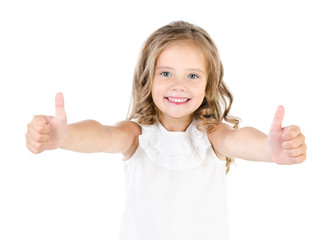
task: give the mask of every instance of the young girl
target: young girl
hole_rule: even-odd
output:
[[[206,31],[197,26],[180,21],[165,26],[154,32],[145,42],[134,74],[132,101],[128,120],[120,122],[113,126],[104,126],[95,121],[89,120],[67,125],[63,94],[56,94],[56,113],[54,117],[46,116],[34,116],[26,134],[26,143],[29,150],[34,153],[40,153],[45,150],[61,148],[81,152],[97,152],[122,153],[126,176],[127,197],[120,236],[120,240],[210,240],[229,239],[224,178],[234,157],[255,161],[267,161],[282,164],[302,163],[306,158],[306,147],[304,137],[298,126],[281,127],[284,111],[281,105],[277,110],[268,135],[250,127],[238,128],[239,120],[229,115],[233,99],[223,80],[223,69],[216,46]]]

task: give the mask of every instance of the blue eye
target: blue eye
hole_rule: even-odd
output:
[[[199,77],[195,74],[189,74],[188,78],[193,79],[197,79]]]
[[[172,75],[168,72],[163,72],[162,71],[161,76],[165,77],[169,77]]]

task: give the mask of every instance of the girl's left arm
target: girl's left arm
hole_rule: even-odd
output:
[[[268,136],[255,128],[249,127],[245,127],[238,130],[232,129],[229,125],[222,123],[218,125],[215,131],[209,134],[209,139],[217,155],[235,158],[239,158],[252,161],[273,162],[280,164],[294,164],[303,162],[306,158],[306,151],[307,147],[305,143],[305,138],[299,127],[294,125],[282,128],[282,122],[284,115],[284,110],[283,106],[279,106],[274,117]]]

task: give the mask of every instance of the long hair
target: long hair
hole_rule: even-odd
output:
[[[160,28],[150,35],[148,39],[144,42],[134,73],[131,101],[128,116],[128,120],[136,119],[138,123],[149,125],[159,122],[159,115],[158,110],[152,99],[151,90],[157,58],[164,49],[175,41],[188,40],[192,40],[201,51],[205,58],[207,66],[208,76],[204,99],[201,105],[194,113],[194,117],[197,121],[197,128],[201,131],[209,133],[215,130],[216,125],[224,120],[232,125],[235,130],[239,127],[239,119],[234,117],[229,114],[233,100],[233,96],[223,81],[223,76],[224,72],[217,48],[215,44],[207,32],[203,29],[195,25],[182,21],[176,21],[164,26]],[[226,156],[226,173],[228,173],[230,165],[234,160]]]

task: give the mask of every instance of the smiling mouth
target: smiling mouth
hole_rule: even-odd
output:
[[[165,99],[166,99],[170,102],[177,104],[182,104],[187,102],[191,100],[190,98],[174,97],[165,97]]]

